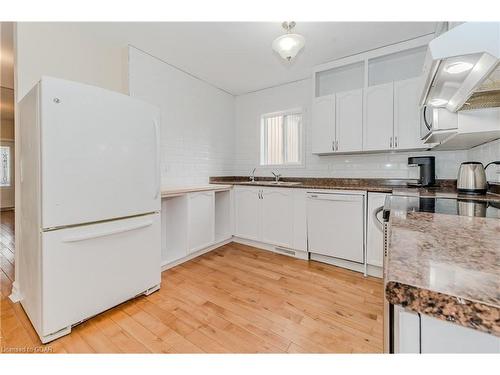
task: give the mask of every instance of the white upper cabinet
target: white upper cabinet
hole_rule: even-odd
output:
[[[312,152],[317,154],[333,152],[334,148],[335,130],[335,95],[329,95],[317,98],[313,101],[312,119]]]
[[[426,148],[429,146],[424,144],[420,137],[420,116],[418,104],[420,82],[420,78],[413,78],[394,82],[394,148],[404,150],[411,149]]]
[[[404,42],[341,59],[315,67],[313,78],[312,153],[318,154],[372,152],[394,150],[426,149],[433,146],[424,145],[419,136],[420,128],[420,119],[417,99],[419,83],[428,42],[433,38],[430,34]]]
[[[369,87],[365,90],[364,111],[363,144],[363,151],[373,151],[393,149],[393,90],[394,85],[391,81],[390,83]]]
[[[354,152],[362,150],[363,112],[363,89],[358,89],[336,94],[336,103],[335,107],[336,111],[336,135],[334,149],[340,152]]]
[[[262,189],[262,241],[271,244],[288,248],[292,248],[294,235],[293,228],[294,217],[293,204],[293,193],[291,189],[276,188],[278,189]]]

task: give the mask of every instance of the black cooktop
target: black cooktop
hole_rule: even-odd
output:
[[[392,195],[386,198],[383,213],[384,220],[388,220],[391,210],[411,212],[424,212],[444,214],[455,215],[479,217],[496,218],[500,219],[500,202],[496,201],[478,200],[473,197],[465,199],[461,198],[424,197]]]

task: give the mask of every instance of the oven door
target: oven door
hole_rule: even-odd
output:
[[[376,221],[380,224],[381,229],[383,233],[383,254],[384,286],[384,309],[383,330],[384,334],[383,339],[384,349],[384,353],[391,353],[391,335],[392,337],[391,328],[391,321],[390,317],[391,311],[391,307],[385,295],[386,278],[385,275],[387,263],[388,249],[388,220],[384,219],[380,220],[378,214],[384,211],[384,206],[381,206],[374,211],[374,217]]]

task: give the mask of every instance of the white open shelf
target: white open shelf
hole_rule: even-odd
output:
[[[220,242],[226,240],[232,236],[231,220],[231,198],[230,189],[225,191],[221,191],[215,192],[215,243]]]
[[[181,195],[181,196],[166,198],[162,199],[162,263],[169,263],[185,256],[188,244],[187,223],[188,208],[187,201],[187,195]]]

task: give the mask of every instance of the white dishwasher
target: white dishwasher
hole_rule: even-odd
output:
[[[333,193],[316,193],[312,192],[307,194],[307,217],[308,239],[308,252],[333,257],[360,263],[364,263],[364,227],[365,223],[364,216],[364,195]]]

